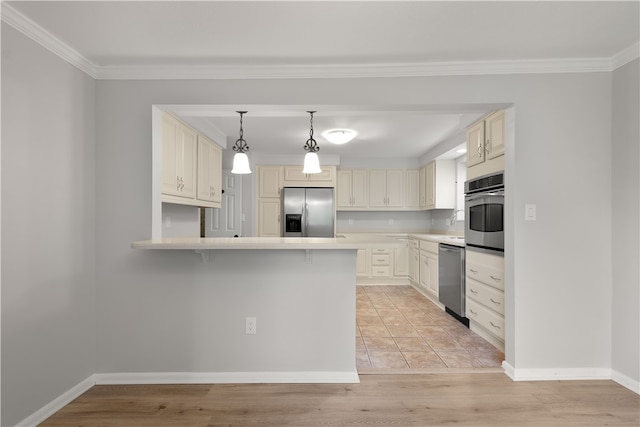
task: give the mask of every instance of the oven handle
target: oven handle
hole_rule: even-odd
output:
[[[497,191],[487,192],[472,194],[465,196],[465,200],[467,201],[471,201],[476,200],[483,197],[490,196],[504,196],[504,190],[499,190]]]

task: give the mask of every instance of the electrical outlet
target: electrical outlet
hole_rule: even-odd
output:
[[[394,219],[392,218],[391,217],[388,221],[389,225],[393,225],[394,223]]]
[[[348,224],[351,225],[353,225],[354,222],[352,218],[349,218],[348,220]]]
[[[171,228],[171,217],[167,215],[165,218],[165,227],[167,228]]]
[[[257,333],[256,324],[256,318],[252,317],[247,317],[246,320],[246,328],[245,333],[248,334],[255,334]]]

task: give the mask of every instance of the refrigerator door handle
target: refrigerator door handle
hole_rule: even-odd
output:
[[[309,220],[308,216],[309,214],[308,204],[306,202],[303,206],[303,211],[304,223],[302,235],[303,237],[307,237],[308,232]]]

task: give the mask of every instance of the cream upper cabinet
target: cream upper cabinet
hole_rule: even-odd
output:
[[[197,190],[197,199],[204,202],[209,202],[204,204],[207,207],[220,207],[222,191],[221,174],[221,149],[211,141],[201,135],[198,135],[198,147]]]
[[[485,131],[485,123],[483,119],[467,129],[467,166],[468,168],[485,161],[484,137]]]
[[[504,140],[505,119],[505,115],[504,111],[498,111],[485,118],[485,157],[488,161],[504,154],[505,149]]]
[[[487,116],[467,129],[467,177],[468,179],[504,170],[505,134],[505,110],[499,110]]]
[[[335,182],[336,169],[335,166],[321,166],[322,172],[315,174],[304,174],[302,171],[302,166],[284,166],[284,174],[283,178],[284,182],[283,186],[287,186],[289,182],[303,183],[310,182],[322,183],[322,182],[330,184]]]
[[[282,185],[282,178],[283,168],[279,166],[258,166],[259,194],[260,198],[266,197],[267,198],[279,198],[280,196]]]
[[[455,208],[456,202],[456,168],[454,160],[435,160],[425,165],[425,205],[426,209],[451,209]]]
[[[162,190],[163,194],[192,199],[195,199],[196,193],[197,147],[196,142],[197,136],[196,132],[179,122],[178,120],[167,114],[163,114],[162,119],[162,139],[163,153]]]
[[[369,207],[400,208],[404,208],[404,170],[369,170]]]
[[[420,168],[419,173],[419,204],[420,208],[425,209],[426,209],[426,166],[424,166]]]
[[[407,170],[405,174],[406,182],[405,207],[410,208],[414,208],[416,209],[420,207],[420,184],[419,177],[420,179],[420,174],[418,170]]]
[[[337,202],[336,204],[338,209],[345,208],[366,208],[368,205],[368,170],[338,170],[337,189]]]

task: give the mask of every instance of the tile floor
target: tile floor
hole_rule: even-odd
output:
[[[356,293],[357,319],[356,332],[356,345],[357,367],[362,374],[368,370],[387,369],[395,370],[465,368],[499,368],[504,358],[504,354],[442,310],[410,286],[358,286]]]

